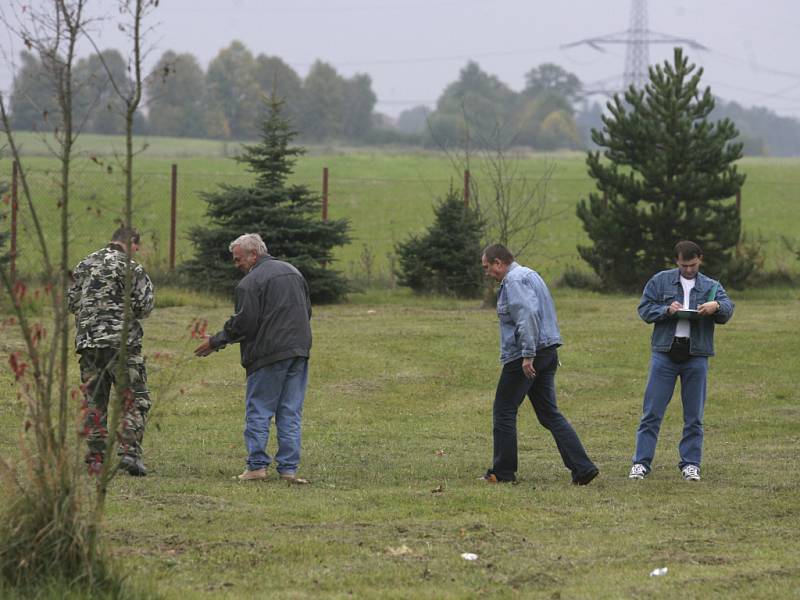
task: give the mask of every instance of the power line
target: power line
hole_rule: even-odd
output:
[[[760,94],[752,101],[768,98],[777,98],[794,102],[800,102],[800,98],[789,97],[782,95],[787,91],[800,87],[800,82],[789,87],[776,92],[764,94],[764,90],[756,90],[749,88],[714,81],[710,80],[706,80],[707,83],[713,86],[726,88],[755,95]]]
[[[712,49],[707,49],[709,53],[721,58],[725,59],[736,64],[742,64],[746,65],[758,73],[764,73],[786,77],[794,79],[800,80],[800,73],[790,72],[774,69],[763,65],[754,61],[742,59],[728,55]]]
[[[466,54],[402,58],[393,58],[377,59],[362,61],[328,61],[339,67],[368,66],[388,65],[397,64],[414,64],[453,61],[471,60],[479,58],[486,58],[523,55],[541,52],[546,52],[558,50],[560,46],[547,46],[547,47],[502,51],[479,52]],[[298,67],[310,67],[314,63],[305,63],[291,62],[287,64]]]

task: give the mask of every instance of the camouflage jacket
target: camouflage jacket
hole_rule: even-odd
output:
[[[72,281],[68,294],[69,311],[76,315],[76,350],[100,347],[119,347],[124,315],[124,293],[125,275],[128,262],[126,253],[112,244],[89,255],[75,267]],[[151,281],[141,265],[131,259],[132,275],[131,318],[128,337],[128,348],[139,351],[142,343],[143,329],[140,321],[152,311],[154,304],[154,289]]]

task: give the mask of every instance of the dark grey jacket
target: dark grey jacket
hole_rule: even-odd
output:
[[[248,375],[263,367],[288,358],[309,356],[312,342],[310,319],[312,313],[307,283],[299,271],[293,266],[268,255],[260,259],[238,284],[235,291],[235,312],[225,324],[223,329],[210,339],[212,348],[219,349],[230,343],[240,343],[241,363]]]

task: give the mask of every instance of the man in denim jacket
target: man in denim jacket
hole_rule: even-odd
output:
[[[684,426],[679,448],[680,461],[678,466],[685,480],[699,482],[703,440],[703,415],[706,396],[706,383],[709,357],[714,355],[713,339],[715,323],[724,324],[733,316],[734,306],[721,284],[699,272],[703,256],[701,248],[692,241],[680,241],[675,245],[676,268],[657,273],[646,284],[638,309],[640,317],[647,323],[654,323],[651,344],[652,350],[649,377],[644,396],[643,413],[636,436],[636,446],[629,478],[642,480],[650,472],[661,422],[672,396],[677,378],[680,376]]]
[[[559,364],[557,348],[562,344],[553,300],[546,285],[538,273],[515,262],[512,253],[501,244],[486,247],[483,253],[482,264],[486,275],[501,283],[497,305],[500,328],[501,361],[503,368],[497,387],[493,408],[493,430],[494,448],[493,465],[481,479],[491,483],[515,481],[518,463],[517,440],[517,414],[527,394],[539,421],[553,436],[565,466],[571,471],[573,484],[588,485],[600,472],[587,455],[574,429],[559,410],[556,403],[555,376]]]

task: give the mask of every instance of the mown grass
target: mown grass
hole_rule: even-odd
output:
[[[460,190],[462,177],[442,154],[407,150],[338,149],[317,146],[301,159],[291,180],[321,191],[323,167],[330,168],[330,218],[348,218],[352,226],[352,243],[336,251],[337,267],[354,280],[364,280],[369,270],[372,280],[389,281],[394,245],[413,233],[421,233],[431,222],[435,200],[444,196],[451,185]],[[193,256],[187,232],[194,226],[206,224],[202,193],[216,190],[221,183],[247,185],[252,177],[231,158],[238,150],[238,144],[197,140],[154,138],[139,141],[149,145],[136,161],[135,220],[144,233],[144,260],[152,270],[166,270],[169,244],[171,163],[178,164],[177,262]],[[535,180],[554,166],[548,193],[550,218],[536,232],[536,242],[521,259],[536,266],[551,281],[573,266],[588,272],[575,247],[588,241],[574,210],[577,202],[595,188],[586,171],[584,153],[556,153],[551,155],[528,154],[520,158],[525,176]],[[797,224],[800,220],[800,207],[795,200],[800,192],[800,167],[797,159],[745,159],[740,162],[740,169],[748,175],[742,198],[743,225],[749,235],[764,238],[768,270],[798,271],[797,258],[783,245],[782,236],[800,244]],[[107,239],[121,217],[122,175],[112,153],[122,147],[119,137],[87,136],[81,138],[73,175],[74,186],[71,207],[73,239],[70,260],[74,263]],[[34,137],[23,134],[34,197],[54,249],[59,243],[53,233],[58,227],[56,162],[46,155]],[[30,273],[38,272],[42,260],[31,249],[32,221],[24,206],[21,212],[20,269]],[[11,163],[0,159],[0,171],[6,179],[10,177]],[[481,169],[473,164],[473,177],[481,181]]]
[[[241,485],[231,479],[243,469],[243,377],[235,347],[201,360],[192,358],[188,324],[196,317],[208,318],[211,330],[220,326],[231,310],[220,299],[198,296],[194,305],[183,304],[183,291],[165,290],[166,301],[146,323],[145,345],[155,403],[145,442],[149,477],[115,479],[108,506],[107,533],[117,559],[132,571],[132,579],[153,582],[164,598],[461,598],[465,597],[618,598],[793,598],[800,583],[796,458],[800,429],[796,390],[800,296],[795,292],[733,294],[738,306],[733,321],[717,331],[718,356],[711,361],[702,483],[686,485],[675,466],[681,425],[679,400],[673,401],[664,424],[652,476],[640,483],[626,479],[647,369],[649,329],[635,314],[637,298],[555,290],[564,341],[558,378],[559,402],[602,472],[589,487],[572,486],[549,434],[540,427],[528,405],[520,413],[520,485],[491,487],[476,480],[491,459],[491,406],[498,370],[495,316],[475,303],[381,291],[353,297],[349,304],[315,308],[311,379],[305,408],[302,474],[314,482],[308,487],[289,487],[275,480]],[[8,374],[0,382],[8,391],[0,402],[0,447],[11,453],[23,416]],[[667,566],[667,576],[648,577],[654,568]],[[460,558],[467,551],[480,556],[474,563]]]

